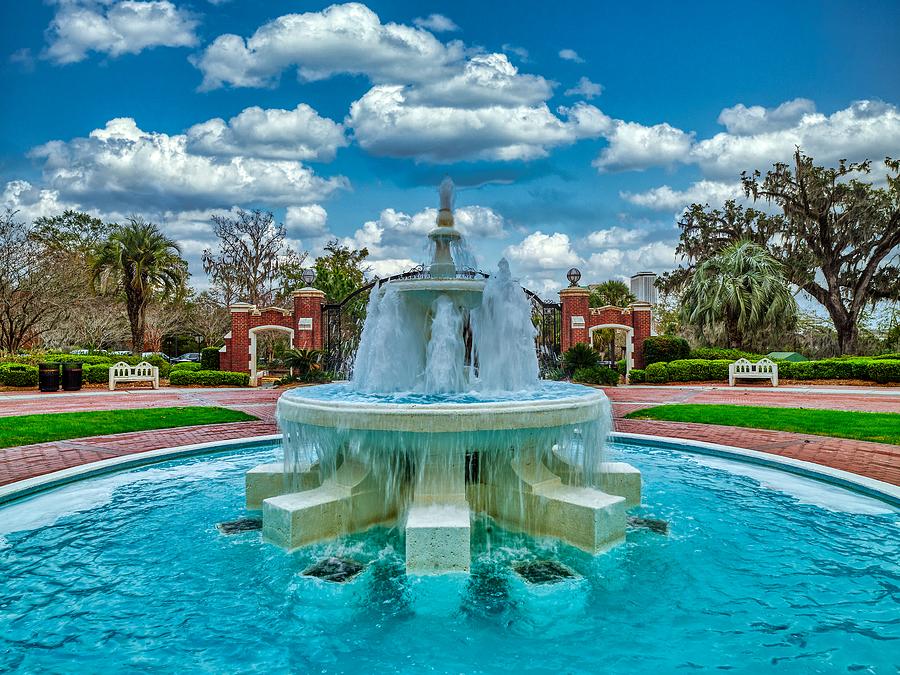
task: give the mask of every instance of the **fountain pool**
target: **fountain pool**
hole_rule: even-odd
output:
[[[473,523],[470,575],[406,575],[403,529],[378,527],[287,552],[263,542],[258,531],[224,537],[215,524],[244,515],[243,475],[251,466],[280,461],[282,449],[271,444],[169,462],[85,480],[0,508],[0,672],[58,672],[149,672],[520,672],[529,666],[556,673],[595,673],[604,669],[641,673],[726,669],[730,672],[893,672],[896,666],[900,575],[900,521],[895,507],[844,489],[771,469],[649,445],[613,443],[607,458],[635,465],[646,478],[641,507],[631,513],[667,520],[668,535],[629,526],[624,544],[599,557],[554,539],[509,532],[478,516]],[[343,585],[302,575],[307,568],[330,555],[360,562],[365,569]],[[550,559],[566,565],[576,576],[553,584],[528,584],[515,572],[521,563]]]

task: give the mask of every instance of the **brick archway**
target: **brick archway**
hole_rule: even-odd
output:
[[[626,340],[626,351],[630,348],[631,356],[629,368],[644,368],[643,343],[651,335],[652,315],[652,306],[645,302],[635,302],[625,308],[610,306],[595,308],[590,307],[589,299],[590,291],[586,288],[578,286],[560,290],[560,296],[562,307],[562,337],[561,344],[563,353],[577,343],[591,344],[591,330],[606,327],[623,328],[630,331],[629,339]]]
[[[626,375],[634,366],[633,341],[634,333],[634,329],[631,325],[617,324],[599,324],[591,326],[588,330],[588,343],[593,345],[593,334],[600,330],[607,329],[624,330],[626,334],[625,346],[626,348],[625,360],[626,368]]]
[[[290,331],[292,348],[305,349],[322,349],[323,342],[322,321],[322,309],[325,299],[325,293],[315,288],[306,288],[293,292],[293,309],[274,307],[259,308],[247,303],[234,303],[229,308],[231,315],[231,330],[225,337],[225,344],[220,350],[220,369],[249,373],[255,380],[255,333],[264,330],[279,330]]]

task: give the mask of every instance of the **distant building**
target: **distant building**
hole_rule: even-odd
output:
[[[654,272],[641,272],[631,277],[630,282],[630,289],[632,294],[641,302],[646,302],[656,306],[658,299],[655,284],[657,276]]]

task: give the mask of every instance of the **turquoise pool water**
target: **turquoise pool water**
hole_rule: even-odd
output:
[[[404,576],[399,533],[383,529],[290,553],[260,542],[258,531],[227,537],[218,533],[214,524],[243,516],[243,471],[276,455],[275,448],[237,451],[168,463],[86,481],[0,509],[0,672],[104,673],[137,672],[285,672],[350,673],[445,672],[661,673],[706,671],[742,673],[894,673],[900,663],[900,525],[897,512],[880,502],[834,487],[771,470],[667,450],[622,445],[613,454],[640,467],[645,477],[644,505],[634,513],[666,519],[671,526],[668,537],[632,528],[624,545],[595,559],[565,545],[504,533],[482,522],[475,528],[472,576],[414,579]],[[366,570],[348,585],[329,584],[300,575],[309,564],[333,553],[368,563]],[[537,558],[560,560],[582,577],[555,585],[528,586],[511,571],[512,564]]]
[[[289,390],[282,396],[286,398],[300,398],[324,401],[337,401],[350,403],[387,404],[461,404],[503,402],[540,401],[583,396],[598,391],[587,386],[565,382],[542,380],[536,388],[520,391],[482,392],[476,391],[440,394],[415,392],[371,393],[355,391],[348,382],[343,382],[305,387]]]

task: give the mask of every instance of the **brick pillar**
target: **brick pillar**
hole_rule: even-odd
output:
[[[643,347],[644,340],[651,336],[652,324],[652,307],[649,303],[643,302],[637,302],[630,305],[632,312],[632,323],[634,330],[633,341],[634,349],[633,353],[634,361],[634,367],[638,369],[644,368]]]
[[[589,343],[589,298],[590,292],[587,288],[577,287],[570,287],[559,291],[562,308],[562,323],[561,348],[563,353],[579,342]],[[577,324],[573,327],[573,318]]]
[[[322,308],[326,297],[324,292],[314,288],[305,288],[293,292],[293,318],[295,334],[295,348],[302,349],[311,349],[322,350],[324,343],[322,320]]]
[[[226,341],[227,351],[219,356],[225,357],[223,361],[227,364],[228,369],[237,372],[250,373],[250,339],[249,335],[250,325],[250,312],[256,307],[247,303],[235,303],[229,307],[232,324],[230,341]],[[220,364],[221,368],[225,369],[224,365]]]

